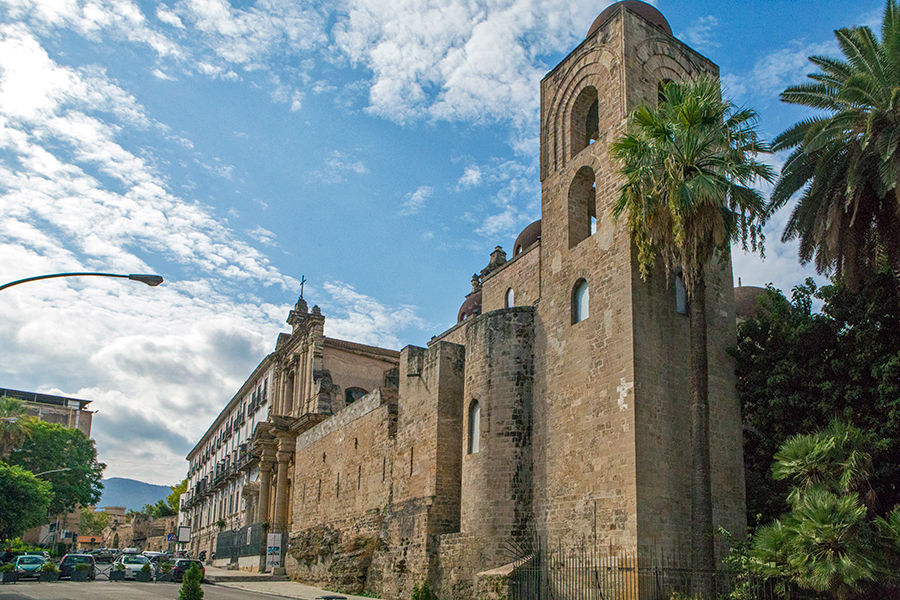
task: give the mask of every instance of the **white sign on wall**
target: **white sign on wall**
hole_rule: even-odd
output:
[[[178,526],[178,537],[177,541],[180,543],[189,543],[191,539],[191,526]]]
[[[281,553],[282,533],[269,533],[267,536],[267,548],[266,565],[268,568],[281,567]]]

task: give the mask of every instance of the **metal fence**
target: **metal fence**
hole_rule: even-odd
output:
[[[514,547],[516,568],[509,581],[509,600],[669,600],[674,593],[690,596],[696,576],[710,578],[708,589],[715,590],[716,597],[726,596],[738,587],[742,588],[742,597],[763,600],[789,599],[800,600],[801,596],[786,582],[770,580],[753,581],[725,571],[710,573],[695,573],[689,568],[690,559],[676,553],[650,549],[636,553],[631,553],[586,545],[573,548],[550,547],[541,540],[534,540],[526,549]]]
[[[218,534],[216,541],[216,559],[230,558],[232,562],[237,562],[239,557],[256,556],[265,553],[265,538],[266,532],[262,523],[256,523],[239,529],[223,531]]]

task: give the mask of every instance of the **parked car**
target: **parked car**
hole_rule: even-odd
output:
[[[94,580],[96,575],[95,560],[92,554],[67,554],[62,559],[59,566],[60,574],[61,579],[66,577],[71,578],[73,572],[78,564],[85,564],[89,565],[87,577],[90,580]]]
[[[96,563],[112,563],[114,559],[115,555],[113,550],[107,549],[100,549],[91,552],[95,559]]]
[[[205,581],[205,568],[202,562],[196,559],[179,558],[175,560],[172,572],[173,576],[173,581],[177,582],[181,582],[186,571],[193,565],[197,565],[201,574],[201,581]]]
[[[135,579],[135,573],[142,570],[143,567],[150,564],[150,560],[145,556],[138,554],[123,554],[115,561],[114,566],[121,563],[125,568],[125,579]]]
[[[39,578],[39,571],[41,567],[47,561],[42,555],[21,555],[15,558],[14,569],[18,574],[19,579],[23,579],[29,577]]]

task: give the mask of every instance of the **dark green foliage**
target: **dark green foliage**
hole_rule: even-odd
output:
[[[180,496],[186,491],[188,480],[184,479],[179,483],[171,487],[172,492],[167,496],[166,501],[169,508],[173,511],[173,515],[177,513],[180,507]]]
[[[411,596],[411,600],[436,600],[436,599],[426,580],[420,587],[417,583],[414,587]]]
[[[201,587],[201,574],[199,569],[196,564],[191,564],[190,568],[184,573],[180,594],[178,600],[202,600],[204,593]]]
[[[870,483],[876,494],[874,508],[882,516],[900,502],[900,473],[896,469],[896,457],[900,444],[900,320],[897,316],[897,292],[893,278],[885,271],[863,281],[859,293],[850,292],[846,287],[829,286],[818,289],[812,280],[794,288],[791,302],[778,290],[769,289],[755,318],[740,323],[735,358],[745,429],[744,457],[746,474],[748,522],[767,523],[788,510],[789,483],[773,479],[771,471],[776,451],[790,436],[822,430],[835,415],[874,434],[876,440],[871,451],[874,463]],[[812,313],[812,305],[817,298],[824,302],[821,313]]]
[[[29,528],[39,525],[44,522],[53,495],[49,484],[36,478],[32,474],[17,466],[12,466],[0,462],[0,540],[17,537]]]
[[[53,497],[49,510],[52,515],[71,512],[78,506],[92,506],[99,502],[103,488],[101,478],[106,465],[97,461],[97,454],[94,442],[79,430],[32,419],[28,424],[29,434],[17,450],[10,453],[8,463],[19,465],[35,474],[69,467],[68,471],[49,473],[41,478],[52,485]]]
[[[874,497],[869,482],[873,464],[871,453],[878,441],[873,434],[835,419],[821,432],[790,437],[777,452],[773,473],[775,478],[789,482],[792,487],[787,497],[790,511],[755,533],[743,566],[754,575],[789,581],[804,589],[826,594],[838,600],[891,597],[897,590],[899,561],[900,508],[896,508],[884,519],[876,515],[872,507]]]
[[[144,514],[154,518],[159,518],[177,515],[177,510],[171,508],[165,499],[161,499],[157,503],[145,505],[138,514]]]

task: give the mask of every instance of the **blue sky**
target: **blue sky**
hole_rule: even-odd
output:
[[[495,244],[509,251],[518,232],[541,214],[537,166],[539,79],[579,43],[607,1],[519,0],[240,0],[0,0],[0,283],[43,273],[74,271],[155,272],[167,279],[158,289],[112,279],[65,279],[23,285],[0,293],[0,387],[69,395],[95,401],[94,436],[108,475],[172,485],[184,476],[184,456],[263,356],[271,351],[305,275],[305,298],[326,314],[326,335],[393,348],[421,344],[453,324],[474,273],[484,267]],[[880,22],[882,0],[659,2],[676,36],[719,64],[726,96],[759,110],[763,135],[772,137],[807,114],[778,103],[779,91],[804,79],[810,54],[838,55],[834,28]],[[768,228],[765,260],[735,252],[735,274],[746,286],[772,283],[786,291],[814,272],[798,264],[795,246],[778,243],[785,215],[778,215]]]

